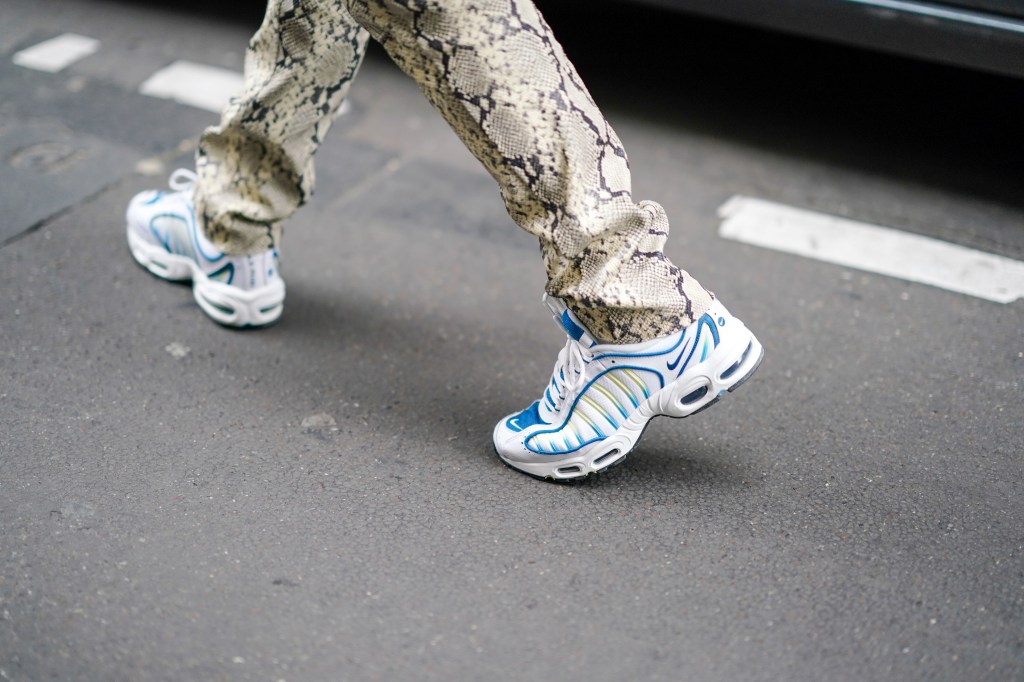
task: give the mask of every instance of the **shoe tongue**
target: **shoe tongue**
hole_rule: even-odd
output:
[[[545,294],[544,301],[551,312],[556,323],[572,338],[586,348],[594,346],[598,343],[593,336],[571,310],[566,306],[562,300]]]

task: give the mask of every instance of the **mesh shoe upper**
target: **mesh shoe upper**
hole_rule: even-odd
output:
[[[277,253],[273,250],[250,256],[227,256],[213,245],[198,226],[192,200],[192,186],[196,177],[191,172],[181,169],[172,174],[170,185],[173,191],[150,190],[138,194],[130,201],[127,212],[128,228],[139,238],[150,245],[160,247],[169,254],[191,260],[210,280],[247,290],[260,288],[279,278]],[[189,279],[189,273],[170,273],[166,279]]]

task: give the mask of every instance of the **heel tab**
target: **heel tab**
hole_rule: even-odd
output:
[[[580,343],[583,347],[588,348],[595,346],[598,342],[585,326],[560,298],[551,296],[545,293],[542,297],[542,301],[549,308],[556,324],[571,338]]]

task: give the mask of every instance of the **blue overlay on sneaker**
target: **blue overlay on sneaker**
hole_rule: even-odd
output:
[[[586,331],[572,320],[568,310],[562,312],[560,320],[563,327],[568,335],[578,342]]]
[[[720,337],[715,320],[705,313],[696,323],[697,329],[695,340],[692,348],[684,363],[679,368],[677,376],[681,376],[692,360],[697,349],[701,348],[701,354],[698,363],[705,361],[707,357],[720,343]],[[668,369],[674,370],[674,364],[670,362]],[[709,330],[711,334],[705,334],[705,329]],[[678,363],[679,357],[673,362]]]
[[[650,397],[650,389],[639,373],[653,374],[657,376],[659,387],[664,387],[664,377],[658,372],[648,367],[636,366],[620,366],[605,371],[592,379],[581,391],[567,411],[568,417],[556,428],[536,432],[527,439],[525,445],[530,451],[543,455],[564,455],[575,451],[598,440],[602,440],[617,429],[626,421],[633,410]],[[509,419],[509,427],[517,431],[523,428],[515,428]],[[539,403],[535,403],[530,409],[535,409]]]
[[[530,407],[517,415],[508,419],[506,423],[511,430],[518,432],[535,425],[540,424],[546,424],[539,414],[539,401],[535,401]]]
[[[149,225],[150,231],[159,243],[170,253],[187,257],[195,261],[199,257],[210,263],[216,263],[225,258],[225,254],[214,249],[211,255],[204,247],[204,240],[200,237],[194,212],[190,206],[188,216],[173,212],[165,212],[154,215],[150,220]]]
[[[183,216],[173,213],[161,213],[152,217],[149,224],[150,230],[153,235],[164,248],[170,253],[192,257],[191,250],[186,246],[187,237],[174,228],[179,222],[182,229],[187,230],[187,221]],[[167,224],[168,219],[172,224]]]
[[[229,285],[233,283],[235,271],[234,263],[229,262],[216,271],[208,275],[209,279],[221,282]]]

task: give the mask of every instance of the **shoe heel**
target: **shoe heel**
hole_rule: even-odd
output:
[[[684,384],[672,384],[661,391],[667,395],[660,399],[658,413],[675,418],[691,416],[700,412],[715,404],[726,394],[733,391],[748,380],[760,365],[764,353],[763,347],[751,333],[744,350],[738,354],[726,352],[723,357],[709,359],[709,375],[698,376]],[[715,364],[726,367],[720,371],[715,370]]]
[[[755,339],[753,343],[757,345],[756,349],[757,353],[756,360],[746,368],[740,378],[728,388],[726,390],[731,393],[745,383],[754,373],[759,368],[764,356],[764,352],[763,348]],[[751,358],[753,355],[751,352],[750,354]]]
[[[243,290],[206,279],[196,277],[193,288],[193,295],[200,308],[212,319],[222,325],[233,327],[260,327],[272,324],[278,320],[282,314],[285,295],[285,284],[279,279],[261,288],[252,290]]]
[[[129,226],[127,233],[127,239],[130,252],[136,262],[152,274],[164,280],[176,282],[188,281],[192,279],[192,265],[190,259],[168,252],[163,248],[147,243],[136,235]]]

